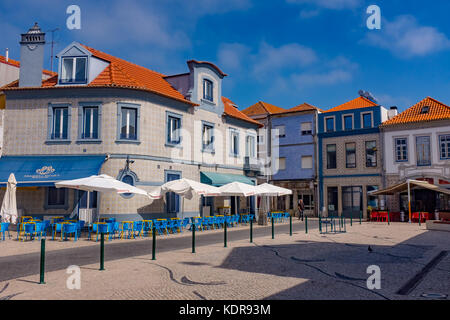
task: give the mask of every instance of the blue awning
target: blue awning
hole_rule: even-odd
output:
[[[19,187],[41,186],[54,186],[54,183],[59,181],[76,179],[98,174],[105,159],[105,155],[87,156],[4,156],[0,158],[0,186],[6,186],[10,174],[14,173],[17,182]]]
[[[255,182],[251,179],[250,178],[243,175],[232,174],[228,174],[212,172],[201,172],[200,179],[201,179],[201,183],[203,183],[211,185],[218,187],[235,181],[251,185],[255,185]]]

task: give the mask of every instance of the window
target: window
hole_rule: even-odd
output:
[[[230,129],[230,139],[231,141],[230,152],[232,156],[238,156],[239,154],[239,132],[235,129]]]
[[[51,139],[68,139],[68,128],[69,122],[68,120],[69,116],[68,107],[53,107],[53,123],[52,128]]]
[[[347,115],[343,117],[344,126],[344,130],[352,130],[353,128],[353,116],[351,115]]]
[[[397,162],[404,162],[408,161],[408,151],[407,138],[399,138],[395,139],[395,157]]]
[[[87,82],[87,71],[86,73],[87,57],[75,57],[71,58],[62,58],[62,75],[60,81],[62,83],[83,83]]]
[[[278,158],[279,171],[280,170],[285,170],[286,168],[286,158],[282,157],[284,158]]]
[[[336,169],[337,167],[336,149],[336,145],[334,144],[330,145],[327,145],[327,169]]]
[[[416,137],[416,145],[417,161],[417,165],[420,166],[430,166],[431,164],[431,154],[430,137],[428,136],[418,136],[420,137]]]
[[[372,123],[372,113],[363,113],[362,116],[363,128],[371,128],[373,126]]]
[[[275,130],[278,130],[277,137],[282,138],[286,137],[285,136],[285,126],[275,126]]]
[[[213,85],[212,81],[208,80],[209,79],[204,79],[203,82],[203,98],[206,100],[213,102]]]
[[[137,140],[137,109],[135,108],[123,107],[121,109],[121,120],[120,135],[120,139],[127,140]]]
[[[246,156],[251,158],[255,158],[256,157],[255,142],[255,136],[249,135],[246,138]]]
[[[135,186],[135,183],[137,179],[137,177],[134,172],[128,170],[122,172],[120,177],[117,179],[124,183],[128,184],[132,186]],[[124,198],[130,198],[134,197],[134,194],[132,193],[121,193],[120,195]]]
[[[377,165],[377,154],[376,141],[369,141],[365,143],[366,147],[366,167],[376,167]]]
[[[305,123],[301,123],[301,134],[304,135],[312,135],[312,123],[310,122],[303,122]]]
[[[64,188],[48,187],[47,198],[47,206],[50,207],[64,207],[67,203],[67,189]]]
[[[356,143],[347,143],[345,144],[346,154],[346,168],[356,168]]]
[[[181,128],[181,118],[177,116],[172,115],[168,115],[167,120],[167,143],[169,144],[176,145],[180,144],[181,140],[181,136],[180,132]]]
[[[331,118],[326,118],[325,121],[326,132],[333,132],[335,131],[334,118],[335,117],[329,117]]]
[[[305,210],[314,210],[314,198],[312,194],[301,194],[302,191],[298,190],[297,189],[298,196],[298,200],[302,198]]]
[[[170,192],[166,193],[166,207],[167,213],[173,213],[171,214],[178,213],[180,210],[180,196],[173,192]],[[166,171],[165,176],[166,174],[166,179],[165,177],[166,182],[181,179],[181,173],[174,172],[170,171]]]
[[[83,107],[82,133],[81,138],[84,139],[98,139],[99,137],[99,133],[98,135],[99,129],[99,108],[95,106],[93,107],[89,106],[85,106],[87,107]]]
[[[428,106],[423,106],[421,110],[421,114],[427,114],[429,111],[430,107]]]
[[[301,168],[304,169],[312,169],[313,167],[313,160],[312,156],[302,156],[301,161]]]
[[[204,122],[202,132],[202,146],[204,151],[213,151],[214,149],[214,135],[213,130],[214,132],[214,126],[209,124],[205,124]]]
[[[450,159],[450,135],[444,135],[439,137],[440,141],[440,158],[443,159]]]

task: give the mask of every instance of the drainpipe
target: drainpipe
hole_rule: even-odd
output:
[[[314,114],[315,126],[314,130],[315,158],[315,178],[316,184],[314,189],[315,195],[315,202],[316,204],[315,209],[315,213],[318,217],[319,216],[320,204],[320,200],[319,179],[319,152],[318,131],[318,110],[316,110]]]

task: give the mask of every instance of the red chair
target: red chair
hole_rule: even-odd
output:
[[[375,221],[374,220],[378,221],[379,213],[376,211],[372,211],[371,214],[371,221]]]

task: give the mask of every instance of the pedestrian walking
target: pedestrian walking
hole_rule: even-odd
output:
[[[298,219],[303,221],[304,215],[304,204],[302,199],[299,199],[298,202],[298,207],[299,215]]]

